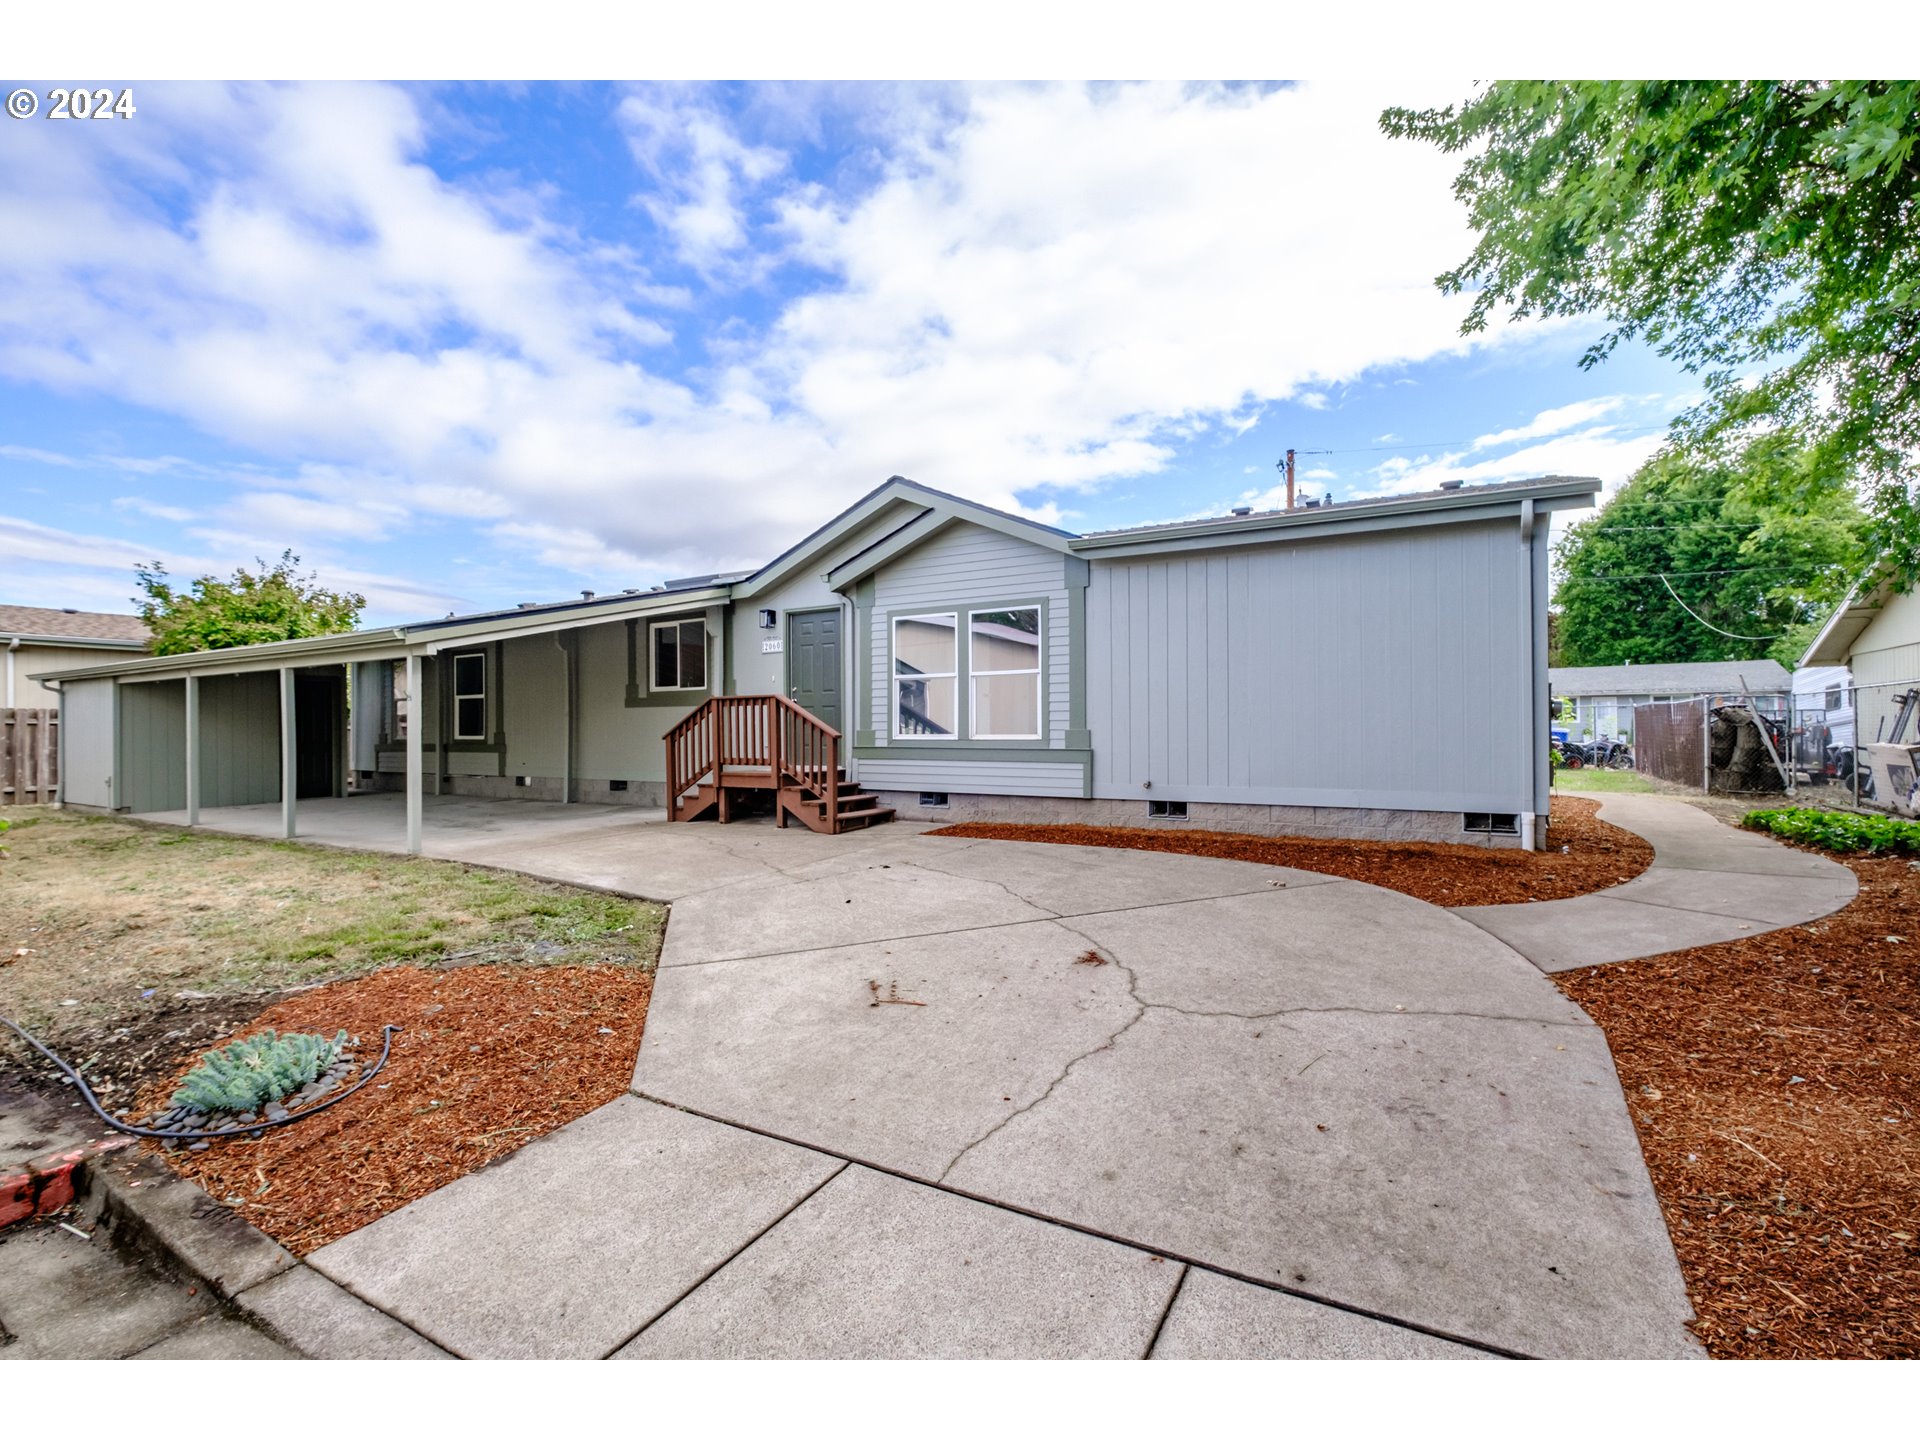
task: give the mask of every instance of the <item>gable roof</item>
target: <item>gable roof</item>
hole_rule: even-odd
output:
[[[14,605],[0,605],[0,639],[68,643],[92,647],[137,649],[146,647],[151,638],[150,633],[138,617],[133,615]]]
[[[1855,585],[1829,618],[1799,661],[1801,665],[1847,665],[1856,642],[1893,596],[1892,578],[1884,578],[1875,583],[1864,582]]]
[[[1740,693],[1743,681],[1755,694],[1789,692],[1792,676],[1777,662],[1770,659],[1743,661],[1549,668],[1549,685],[1556,695],[1567,697],[1650,695],[1658,697]]]
[[[955,521],[965,521],[1065,553],[1073,533],[991,507],[895,475],[732,588],[735,600],[744,600],[786,579],[855,534],[872,521],[895,515],[898,525],[834,568],[829,581],[836,589],[864,576],[894,555],[922,542]]]

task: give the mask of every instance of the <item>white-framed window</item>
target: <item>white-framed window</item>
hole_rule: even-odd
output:
[[[954,611],[894,617],[892,628],[893,679],[893,735],[897,738],[955,738],[958,733],[958,615]]]
[[[650,626],[651,689],[655,691],[672,690],[705,690],[707,686],[707,656],[705,620],[700,619],[656,623]]]
[[[453,655],[454,738],[462,740],[485,740],[487,731],[486,660],[485,652],[469,652]]]
[[[1041,611],[1039,606],[1027,606],[968,612],[968,668],[970,684],[969,734],[976,739],[1041,739]]]

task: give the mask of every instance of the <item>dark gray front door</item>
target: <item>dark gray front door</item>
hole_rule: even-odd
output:
[[[836,610],[796,612],[788,615],[788,677],[791,699],[835,730],[843,730],[841,706],[841,613]]]

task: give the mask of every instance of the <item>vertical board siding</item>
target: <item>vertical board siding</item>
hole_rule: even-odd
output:
[[[1069,613],[1064,557],[1056,551],[963,522],[954,525],[880,569],[875,576],[870,648],[872,685],[868,695],[870,725],[878,745],[890,743],[892,725],[888,613],[923,606],[987,606],[1043,598],[1048,601],[1044,654],[1046,689],[1043,706],[1043,730],[1051,747],[1064,747],[1070,716]]]
[[[1405,808],[1522,810],[1531,806],[1532,670],[1526,600],[1530,555],[1512,524],[1460,524],[1227,552],[1093,562],[1088,600],[1089,721],[1093,734],[1095,795],[1115,798],[1154,796],[1336,805],[1392,803]],[[1481,797],[1478,807],[1456,804],[1462,794]]]
[[[62,713],[61,758],[64,800],[103,809],[113,805],[112,787],[116,761],[115,712],[115,683],[111,678],[68,682],[64,686]]]
[[[129,684],[120,686],[120,806],[134,813],[177,810],[185,808],[185,685],[183,679]]]
[[[279,801],[281,788],[279,683],[276,671],[205,677],[199,681],[200,763],[201,805],[206,808],[272,803]],[[185,805],[184,762],[181,758],[180,807]],[[181,742],[184,747],[184,685],[181,687]]]

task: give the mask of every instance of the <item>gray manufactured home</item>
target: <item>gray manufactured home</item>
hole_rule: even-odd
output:
[[[1260,833],[1539,845],[1548,808],[1546,620],[1549,512],[1591,505],[1598,481],[1557,477],[1078,535],[992,510],[896,477],[756,572],[350,634],[69,669],[53,676],[63,712],[65,803],[198,821],[203,808],[277,804],[292,835],[301,800],[403,790],[412,850],[436,795],[647,806],[676,819],[729,819],[757,790],[779,816],[833,831],[888,818],[1163,823]]]

